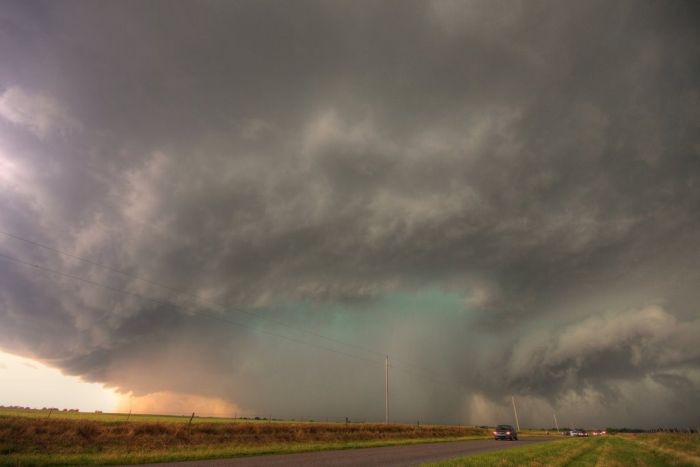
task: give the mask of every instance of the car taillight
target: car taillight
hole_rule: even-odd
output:
[[[495,431],[492,433],[495,435],[497,435],[497,432]]]
[[[505,433],[509,435],[512,433],[509,431],[507,432]]]

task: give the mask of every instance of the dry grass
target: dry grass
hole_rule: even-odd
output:
[[[105,422],[130,421],[135,422],[139,421],[148,422],[179,423],[188,422],[190,415],[136,414],[68,411],[41,409],[5,408],[0,407],[0,417],[5,416],[13,416],[45,419],[90,420]],[[268,423],[269,421],[265,419],[249,419],[217,417],[204,417],[197,415],[193,419],[192,423],[232,423],[236,422],[251,423]]]
[[[234,447],[247,448],[284,445],[291,446],[307,445],[322,446],[331,443],[335,448],[341,443],[350,444],[367,441],[378,441],[436,439],[489,436],[488,430],[451,426],[428,426],[326,423],[199,423],[195,424],[158,422],[102,422],[90,420],[44,419],[22,417],[0,416],[0,459],[4,456],[16,463],[38,456],[92,455],[106,457],[124,454],[133,455],[170,451],[200,451],[213,452],[222,448],[228,452]]]
[[[658,434],[640,435],[632,436],[628,435],[624,438],[635,441],[646,448],[654,452],[676,458],[693,465],[700,465],[700,437],[698,434],[670,433],[662,433]]]

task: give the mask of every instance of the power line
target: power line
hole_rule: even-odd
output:
[[[154,280],[138,276],[81,256],[73,254],[39,242],[34,241],[0,229],[0,234],[4,235],[10,238],[30,244],[69,258],[75,259],[125,277],[140,281],[187,298],[194,301],[218,308],[248,315],[258,319],[262,319],[275,324],[303,333],[338,344],[350,347],[378,356],[385,356],[386,353],[363,346],[323,335],[306,329],[291,325],[288,323],[240,308],[229,307],[224,304],[210,300],[205,299]],[[433,371],[412,363],[398,359],[397,361],[400,365],[411,367],[417,370],[428,373],[434,373]]]
[[[302,328],[297,327],[285,322],[243,309],[231,307],[221,303],[205,299],[154,280],[142,277],[63,250],[2,230],[0,230],[0,234],[69,258],[84,262],[107,271],[154,286],[188,299],[194,303],[203,312],[212,313],[208,308],[203,308],[201,304],[207,304],[223,311],[231,311],[247,315],[273,323],[300,333],[306,334],[324,340],[356,349],[372,355],[385,357],[386,353],[363,346],[327,336]],[[127,294],[163,305],[176,306],[171,302],[167,302],[123,289],[116,288],[77,276],[43,267],[4,255],[0,256],[30,266],[110,290],[114,292]],[[392,358],[393,363],[391,366],[405,372],[409,370],[405,367],[411,368],[414,373],[421,373],[431,376],[434,380],[438,380],[464,388],[464,383],[445,377],[430,369],[409,362],[405,360]],[[359,358],[379,364],[378,361],[329,348],[312,344],[280,334],[273,334],[268,331],[262,331],[268,334],[277,336],[295,342],[311,345],[354,358]],[[230,321],[232,324],[252,328],[239,322]],[[217,320],[222,318],[218,315],[214,314]]]
[[[6,231],[0,231],[0,233],[9,237],[53,252],[57,254],[79,260],[111,272],[140,281],[198,302],[213,305],[217,308],[222,308],[226,310],[249,315],[257,319],[261,318],[269,322],[324,340],[356,349],[372,355],[384,357],[387,352],[373,349],[367,347],[333,338],[262,315],[244,309],[228,307],[227,305],[202,298],[153,280],[137,276],[100,263],[93,260],[60,250],[56,248],[34,241]],[[84,161],[79,162],[71,160],[69,164],[82,171],[92,173],[102,183],[107,183],[111,181],[110,177]],[[139,221],[129,217],[129,219],[145,227],[149,227],[154,232],[162,236],[175,238],[171,231],[164,231],[160,228],[148,222]],[[392,359],[402,365],[425,373],[436,374],[431,370],[407,361]],[[117,192],[116,196],[130,203],[127,197]],[[100,228],[106,231],[110,229],[98,221]],[[161,180],[171,185],[167,180]]]
[[[3,235],[53,252],[57,254],[84,262],[122,276],[137,280],[200,303],[206,304],[225,311],[231,311],[247,315],[270,322],[297,332],[340,345],[356,349],[371,355],[383,358],[388,352],[373,349],[357,344],[326,336],[307,329],[292,325],[286,322],[240,308],[230,307],[228,305],[199,297],[154,280],[138,276],[112,267],[87,258],[63,251],[54,247],[37,242],[6,231],[0,231]],[[85,161],[78,162],[71,159],[70,165],[82,171],[92,173],[102,183],[107,183],[111,181],[110,176],[103,173]],[[392,361],[402,366],[412,368],[417,371],[439,377],[433,370],[424,367],[404,360],[392,358]],[[166,237],[175,238],[171,231],[165,231],[151,223],[141,221],[128,217],[132,221],[142,226],[150,228],[152,232]],[[112,194],[128,202],[132,201],[124,195],[117,192]],[[115,229],[105,226],[98,220],[99,227],[106,231]],[[169,184],[174,185],[166,180],[160,180]]]
[[[224,312],[231,311],[249,315],[313,337],[344,346],[353,348],[371,355],[384,357],[387,353],[364,346],[344,341],[291,325],[279,320],[243,309],[229,307],[224,304],[202,298],[154,280],[126,272],[105,264],[18,236],[8,232],[0,231],[3,235],[69,258],[75,259],[116,274],[151,285],[187,298],[196,303],[209,303],[209,307],[197,306],[201,315],[205,317],[249,329],[291,342],[320,349],[350,358],[366,361],[378,365],[384,363],[388,378],[389,362],[383,362],[351,353],[293,338],[286,335],[263,330],[231,319],[217,313],[217,308]],[[0,258],[49,273],[79,281],[117,293],[124,294],[177,309],[179,307],[175,303],[147,296],[125,289],[115,287],[72,274],[63,272],[32,263],[0,253]],[[392,357],[392,367],[407,372],[407,367],[412,369],[411,373],[430,375],[432,385],[441,382],[463,388],[467,388],[464,382],[444,377],[430,369]],[[141,226],[146,227],[158,235],[176,238],[172,231],[166,230],[151,223],[138,220],[121,212],[129,220]],[[103,184],[111,181],[109,175],[105,175],[87,164],[73,164],[78,168],[92,172]],[[116,230],[113,226],[105,226],[98,218],[97,223],[99,228],[108,232]],[[111,192],[118,197],[132,202],[120,192]],[[58,222],[52,221],[52,224],[59,226]]]
[[[349,358],[368,362],[378,366],[387,363],[331,348],[302,340],[297,339],[281,334],[255,328],[249,325],[215,314],[210,311],[205,309],[200,311],[203,317],[246,328],[277,338],[283,339],[296,344],[317,348]],[[145,296],[138,293],[108,285],[68,273],[49,268],[0,253],[0,258],[25,266],[29,267],[52,274],[68,278],[82,282],[114,292],[129,295],[147,301],[174,308],[179,308],[171,303]],[[437,375],[432,377],[430,382],[435,385],[440,381],[464,389],[468,388],[461,382],[445,379]],[[398,368],[406,373],[406,369]],[[385,371],[388,371],[388,366],[385,366]]]
[[[79,281],[117,293],[121,293],[132,296],[161,305],[174,308],[178,308],[175,304],[146,296],[125,289],[121,289],[68,273],[66,273],[32,263],[7,255],[0,253],[0,258],[57,275]],[[275,337],[287,340],[294,343],[301,344],[321,349],[351,358],[362,360],[378,365],[382,364],[382,362],[324,346],[297,339],[284,335],[252,327],[243,323],[229,319],[225,317],[213,314],[207,310],[202,310],[202,312],[209,313],[204,316],[217,320],[256,331]]]
[[[0,253],[0,258],[22,265],[63,277],[69,278],[75,280],[116,293],[128,295],[163,306],[171,307],[176,309],[179,307],[173,303],[150,297],[125,289],[115,287],[99,282],[69,273],[64,272],[19,259],[15,257]],[[377,365],[382,365],[384,362],[358,355],[287,336],[287,335],[272,332],[251,326],[214,313],[206,308],[201,308],[194,314],[201,314],[205,317],[245,328],[271,336],[283,339],[293,343],[313,347],[347,357],[368,362]],[[433,379],[431,382],[434,384],[439,381],[463,388],[467,387],[461,382],[445,378],[435,372],[419,367],[414,367],[422,372],[430,374]],[[406,368],[400,368],[401,365],[405,366],[408,364],[404,363],[399,365],[397,369],[407,372]],[[391,367],[396,367],[393,363]]]
[[[262,319],[288,328],[303,333],[343,345],[356,348],[375,355],[382,356],[385,354],[356,344],[343,341],[316,333],[307,329],[299,328],[279,320],[276,320],[266,316],[243,309],[231,307],[221,303],[205,299],[164,284],[160,282],[149,279],[114,268],[84,257],[63,251],[53,247],[4,231],[0,230],[0,234],[53,252],[57,254],[84,262],[116,274],[149,284],[187,298],[193,301],[207,304],[230,311],[246,314],[252,316],[257,319]]]

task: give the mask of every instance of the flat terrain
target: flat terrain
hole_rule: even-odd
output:
[[[660,466],[700,466],[700,436],[684,434],[642,434],[640,435],[621,435],[586,438],[571,438],[495,453],[491,453],[459,458],[432,464],[437,467],[476,466],[564,466],[589,467]]]
[[[330,466],[397,467],[418,465],[426,462],[479,453],[520,447],[547,441],[552,438],[542,437],[520,439],[516,442],[507,442],[490,440],[477,440],[448,442],[402,446],[396,446],[349,450],[340,450],[283,455],[273,455],[244,458],[171,463],[165,464],[152,464],[148,467],[166,466],[175,467],[211,467],[224,466],[247,467],[300,466]]]
[[[117,422],[121,421],[140,422],[185,423],[189,422],[190,416],[186,415],[135,414],[121,413],[83,412],[73,411],[28,409],[0,408],[0,416],[12,416],[43,419],[82,420],[91,420],[101,422]],[[268,420],[264,418],[237,418],[215,417],[203,417],[196,415],[192,419],[192,423],[270,423],[289,422],[278,420]],[[305,423],[302,421],[295,421],[295,423]]]
[[[200,420],[189,425],[187,417],[167,417],[162,421],[145,421],[141,418],[132,416],[127,420],[126,414],[85,414],[65,412],[51,413],[37,410],[15,412],[0,409],[0,465],[40,465],[123,464],[225,458],[270,454],[285,454],[305,452],[489,438],[490,432],[484,429],[458,426],[349,423],[278,422],[229,420],[219,419],[214,422]]]

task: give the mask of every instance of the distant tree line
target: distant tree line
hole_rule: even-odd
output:
[[[79,409],[60,409],[53,407],[44,407],[40,409],[36,409],[31,407],[15,406],[8,406],[0,405],[0,409],[26,410],[31,410],[56,411],[56,412],[60,411],[65,412],[79,412]]]
[[[670,428],[658,427],[660,428],[648,429],[648,430],[633,428],[608,428],[605,430],[609,433],[689,433],[694,434],[700,432],[698,428],[678,428],[674,427]]]
[[[628,428],[617,428],[609,427],[604,430],[609,434],[618,433],[692,433],[690,434],[700,433],[700,428],[676,428],[678,427],[666,428],[662,427],[650,429]],[[558,432],[556,431],[564,432],[568,432],[570,428],[558,428],[552,427],[550,428],[540,428],[541,431]],[[479,428],[490,428],[487,426],[482,426]]]

